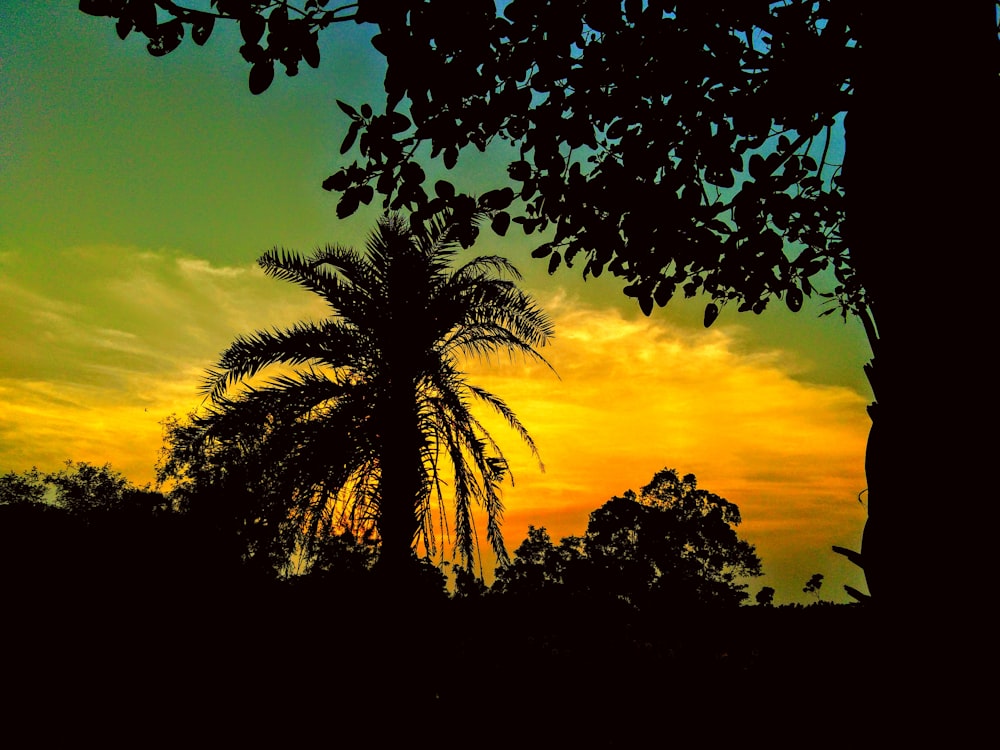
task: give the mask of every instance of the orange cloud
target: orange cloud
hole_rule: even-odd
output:
[[[528,524],[545,525],[554,538],[584,531],[589,512],[629,488],[637,490],[664,466],[696,475],[701,486],[738,504],[744,518],[741,534],[756,544],[769,572],[780,559],[786,572],[785,590],[804,575],[798,589],[812,573],[836,568],[849,584],[864,588],[857,572],[828,551],[832,543],[856,547],[865,515],[856,498],[864,486],[863,459],[868,427],[864,397],[847,387],[813,384],[787,373],[805,368],[784,351],[740,353],[739,328],[689,331],[673,325],[664,317],[627,317],[614,308],[583,307],[560,294],[545,305],[555,318],[557,337],[546,354],[561,380],[537,366],[469,364],[469,374],[480,384],[502,396],[523,420],[539,446],[547,471],[539,472],[528,455],[497,421],[494,434],[508,450],[517,482],[505,495],[508,510],[505,534],[511,548],[521,540]]]

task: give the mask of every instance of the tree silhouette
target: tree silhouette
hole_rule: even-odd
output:
[[[755,597],[756,604],[763,607],[772,607],[775,593],[776,593],[774,587],[764,586],[758,592]]]
[[[741,521],[738,506],[698,487],[694,475],[679,476],[675,470],[663,469],[637,494],[631,491],[614,498],[592,512],[584,537],[565,537],[556,547],[544,528],[529,527],[527,537],[517,549],[512,563],[498,570],[494,588],[497,592],[533,596],[558,594],[609,597],[642,608],[673,608],[738,605],[748,597],[743,579],[761,575],[761,563],[752,545],[738,538],[735,528]]]
[[[822,586],[824,578],[824,575],[820,573],[816,573],[811,576],[803,588],[803,593],[811,594],[816,597],[817,601],[819,600],[819,592]]]
[[[674,469],[663,469],[637,495],[631,492],[613,499],[592,513],[585,538],[585,550],[609,589],[633,601],[649,598],[667,605],[694,604],[725,606],[737,605],[747,598],[746,585],[739,579],[761,575],[761,563],[752,545],[738,538],[735,528],[741,521],[738,506],[699,487],[693,473],[680,477]]]
[[[455,550],[467,567],[473,566],[477,545],[473,510],[478,504],[485,511],[487,538],[500,561],[508,559],[501,532],[503,507],[499,488],[509,469],[505,457],[471,409],[475,401],[497,412],[537,456],[537,449],[525,428],[503,400],[466,380],[459,357],[507,352],[545,362],[537,350],[552,334],[551,322],[528,295],[517,287],[518,271],[503,257],[482,256],[456,266],[458,241],[470,228],[442,217],[426,230],[412,231],[401,217],[389,214],[379,221],[363,252],[329,245],[308,257],[276,248],[261,257],[258,264],[272,277],[294,283],[322,297],[331,310],[329,319],[238,337],[222,355],[204,383],[211,405],[194,419],[180,445],[252,446],[239,460],[256,462],[270,484],[262,508],[275,524],[291,530],[308,549],[311,540],[344,527],[361,534],[374,526],[380,542],[380,567],[395,577],[407,566],[415,543],[433,553],[441,536],[453,535]],[[446,523],[443,507],[453,503],[453,527]]]
[[[36,467],[20,473],[10,471],[0,476],[0,506],[26,504],[35,504],[43,502],[46,490],[45,485],[45,478]]]
[[[574,577],[569,568],[576,569],[584,558],[581,537],[569,537],[562,539],[559,546],[554,545],[546,528],[529,525],[526,537],[517,548],[510,563],[497,569],[492,591],[500,593],[537,598],[541,596],[552,597],[562,593],[577,592],[570,582],[575,580],[579,582],[581,577]]]

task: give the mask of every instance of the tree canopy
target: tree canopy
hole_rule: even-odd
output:
[[[211,13],[160,3],[172,20],[157,24],[147,1],[83,0],[81,10],[114,17],[123,39],[133,28],[148,37],[150,54],[162,55],[178,47],[188,27],[196,44],[204,44],[217,17],[238,22],[244,43],[239,52],[250,65],[250,91],[262,94],[273,78],[276,64],[294,76],[300,61],[319,66],[318,35],[342,20],[378,25],[371,44],[386,57],[385,100],[381,108],[338,102],[350,120],[341,153],[357,152],[359,159],[333,173],[323,186],[341,193],[337,214],[347,216],[380,193],[386,208],[410,210],[418,221],[444,209],[468,211],[473,198],[444,181],[428,187],[422,161],[454,167],[464,150],[505,144],[510,155],[507,174],[479,201],[497,211],[491,225],[501,235],[515,222],[528,234],[550,230],[533,254],[548,259],[549,270],[579,264],[585,277],[609,271],[629,281],[625,290],[647,314],[677,294],[710,296],[704,319],[710,325],[726,302],[760,313],[775,296],[797,311],[822,271],[834,272],[825,292],[844,311],[867,313],[865,292],[856,278],[843,234],[844,198],[841,170],[841,117],[848,107],[858,48],[857,11],[854,2],[798,0],[780,3],[592,1],[514,0],[504,3],[412,0],[394,3],[363,2],[328,10],[328,3],[212,2]]]
[[[675,608],[737,605],[747,598],[745,579],[762,575],[761,564],[752,545],[738,537],[736,530],[741,521],[738,506],[699,487],[693,473],[680,477],[674,469],[663,469],[637,494],[631,491],[612,499],[592,513],[584,537],[564,537],[556,547],[544,529],[530,527],[527,537],[517,549],[512,564],[498,570],[495,590],[506,593],[535,595],[560,591],[569,594],[610,597],[641,607]]]

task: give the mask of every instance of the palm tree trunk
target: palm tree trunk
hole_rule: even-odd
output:
[[[413,543],[419,531],[418,506],[422,488],[419,424],[412,378],[396,378],[386,386],[386,397],[380,409],[380,464],[381,476],[378,526],[380,541],[379,568],[386,583],[401,593],[413,565]]]

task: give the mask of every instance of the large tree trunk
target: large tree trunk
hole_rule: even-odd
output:
[[[985,337],[986,305],[993,278],[991,256],[998,250],[995,228],[997,161],[995,108],[998,102],[995,7],[992,1],[931,6],[871,2],[863,5],[863,67],[856,79],[856,103],[847,120],[850,244],[870,297],[879,334],[872,377],[876,400],[867,457],[869,515],[862,551],[870,590],[883,628],[876,636],[887,653],[884,678],[907,694],[895,696],[913,721],[925,710],[940,713],[943,691],[956,691],[954,668],[964,663],[950,652],[958,646],[975,642],[973,621],[966,621],[970,592],[985,593],[985,571],[975,565],[975,552],[983,542],[995,490],[987,482],[985,453],[992,436],[992,365],[988,362],[995,337]]]
[[[955,4],[932,16],[921,16],[909,5],[874,3],[865,6],[863,32],[865,63],[856,83],[858,101],[848,120],[850,198],[849,231],[857,265],[874,302],[874,315],[880,337],[873,364],[876,406],[868,459],[870,528],[866,532],[864,556],[872,594],[890,606],[907,608],[918,602],[945,598],[961,576],[952,566],[956,558],[940,531],[964,527],[959,518],[974,521],[987,485],[971,481],[982,468],[975,458],[983,453],[982,399],[988,392],[988,341],[982,339],[989,269],[986,256],[998,249],[994,228],[997,169],[995,108],[998,104],[994,3]]]

